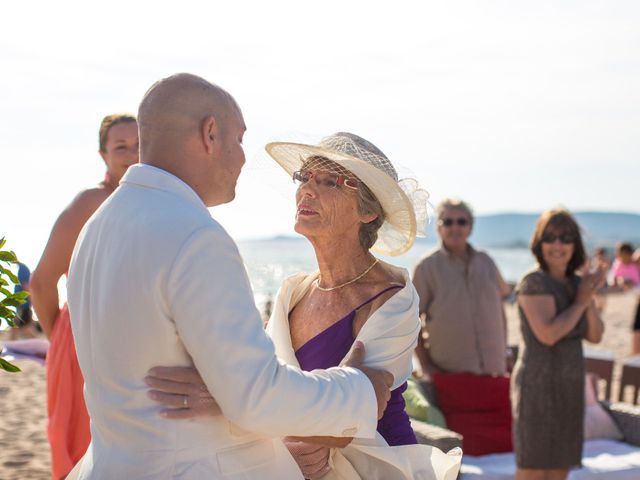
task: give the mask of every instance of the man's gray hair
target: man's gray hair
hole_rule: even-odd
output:
[[[441,219],[443,214],[447,209],[452,208],[461,210],[465,212],[470,220],[472,225],[474,221],[473,211],[471,207],[465,202],[459,199],[447,198],[438,204],[436,211],[438,219]]]

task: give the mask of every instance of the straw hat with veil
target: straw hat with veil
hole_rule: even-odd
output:
[[[316,145],[287,142],[275,142],[267,144],[266,149],[269,154],[290,175],[297,171],[307,168],[335,173],[354,176],[370,190],[382,207],[384,214],[384,221],[378,232],[378,239],[372,248],[375,252],[392,256],[399,255],[407,251],[414,243],[416,236],[423,236],[427,217],[428,192],[420,189],[416,180],[411,178],[398,180],[397,171],[383,152],[370,142],[354,134],[344,132],[340,132],[324,138]]]

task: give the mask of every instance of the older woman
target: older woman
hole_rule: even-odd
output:
[[[580,466],[582,457],[585,378],[582,339],[595,343],[601,340],[604,327],[594,303],[594,296],[605,280],[606,269],[602,266],[592,274],[585,270],[580,277],[576,273],[585,263],[586,257],[578,225],[569,212],[558,209],[544,212],[538,220],[531,242],[531,249],[538,262],[537,268],[524,276],[517,289],[522,335],[521,353],[514,368],[511,387],[514,424],[514,443],[517,465],[516,480],[541,479],[558,480],[567,478],[569,468]]]
[[[280,142],[267,145],[267,151],[297,183],[295,229],[310,241],[315,251],[319,270],[312,274],[298,274],[285,280],[277,296],[267,330],[274,341],[278,355],[282,360],[305,370],[324,369],[340,365],[357,339],[365,344],[367,365],[383,367],[394,374],[395,382],[388,406],[378,424],[379,437],[374,445],[361,443],[348,437],[285,438],[285,443],[300,466],[306,478],[380,478],[445,478],[447,470],[455,479],[459,457],[440,457],[428,447],[418,446],[407,415],[402,395],[412,368],[412,352],[419,332],[418,297],[406,270],[385,263],[374,257],[370,250],[393,255],[401,254],[411,247],[426,218],[426,192],[418,188],[414,180],[399,180],[395,168],[381,151],[365,139],[349,133],[337,133],[322,140],[318,146]],[[187,393],[198,389],[167,388],[167,371],[155,371],[149,383],[165,392],[151,392],[163,403],[171,403],[166,393]],[[200,384],[199,379],[186,379],[187,383]],[[393,451],[389,446],[404,446]]]
[[[81,191],[57,219],[39,263],[30,280],[33,305],[41,325],[50,342],[47,363],[48,436],[51,447],[52,467],[52,479],[64,478],[84,453],[90,441],[89,420],[83,396],[84,381],[77,360],[70,323],[69,313],[66,304],[60,310],[57,285],[60,278],[67,273],[74,245],[83,226],[90,217],[115,189],[128,167],[138,161],[138,134],[136,117],[126,114],[113,114],[103,118],[99,131],[99,152],[106,165],[105,178],[97,187]]]

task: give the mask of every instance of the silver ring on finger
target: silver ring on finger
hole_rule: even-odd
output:
[[[184,408],[188,408],[188,397],[186,394],[183,398],[183,404]]]

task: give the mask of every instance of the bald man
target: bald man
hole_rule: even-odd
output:
[[[84,479],[246,479],[275,480],[302,479],[299,468],[277,437],[294,436],[375,437],[377,421],[389,399],[390,374],[363,368],[355,357],[350,367],[307,373],[279,362],[265,333],[237,247],[222,227],[210,215],[206,208],[233,200],[237,179],[245,160],[242,143],[245,126],[239,106],[227,92],[194,75],[178,74],[156,83],[146,94],[139,107],[140,164],[129,168],[119,187],[84,227],[73,253],[68,282],[68,301],[79,362],[85,379],[85,397],[91,420],[92,441],[77,474]],[[156,365],[195,366],[219,404],[224,415],[180,422],[162,417],[143,380],[149,369]]]

